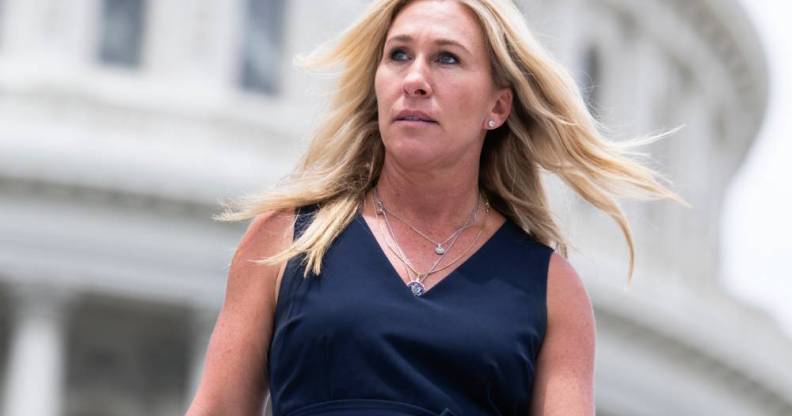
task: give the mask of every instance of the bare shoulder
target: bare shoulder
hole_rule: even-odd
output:
[[[551,256],[548,273],[547,294],[548,322],[548,331],[568,339],[575,339],[593,348],[595,323],[592,302],[589,294],[579,274],[566,258],[555,252]]]
[[[533,392],[532,413],[540,416],[569,414],[582,415],[594,415],[593,385],[595,345],[595,324],[591,300],[581,279],[574,267],[562,256],[554,252],[551,256],[548,270],[547,299],[547,330],[538,359]]]
[[[263,291],[257,291],[257,293],[269,295],[270,299],[261,299],[272,303],[269,306],[274,310],[274,306],[277,300],[277,288],[285,263],[274,265],[261,264],[259,260],[276,254],[286,248],[292,241],[295,216],[293,212],[278,211],[264,213],[257,216],[251,221],[241,239],[231,262],[228,279],[227,298],[238,290],[244,293],[255,286],[266,285]]]
[[[588,293],[578,273],[568,260],[556,252],[553,252],[550,259],[547,280],[548,278],[547,289],[548,305],[553,307],[548,313],[557,312],[560,308],[564,308],[562,312],[577,310],[578,313],[587,313],[591,308],[591,301]]]
[[[261,406],[268,387],[265,369],[267,365],[266,359],[272,333],[277,278],[282,271],[282,264],[262,264],[256,261],[282,251],[291,242],[294,213],[272,212],[259,215],[253,219],[241,239],[230,265],[226,286],[225,299],[213,331],[207,351],[200,384],[187,415],[191,416],[209,414],[261,414]]]
[[[239,243],[234,258],[235,261],[246,259],[250,260],[255,258],[274,254],[274,253],[283,249],[283,243],[291,241],[294,218],[294,212],[278,211],[273,211],[260,214],[251,220]]]

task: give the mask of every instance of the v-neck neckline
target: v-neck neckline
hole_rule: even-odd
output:
[[[395,277],[404,289],[404,293],[408,294],[413,297],[425,298],[448,280],[458,274],[460,270],[468,266],[470,262],[476,258],[491,245],[494,239],[506,229],[509,220],[507,217],[503,222],[490,237],[467,258],[464,260],[448,274],[419,296],[412,295],[408,286],[404,281],[384,251],[372,229],[361,212],[358,212],[355,218],[355,222],[361,222],[365,232],[368,236],[370,241],[374,246],[380,261],[387,270],[391,277]]]

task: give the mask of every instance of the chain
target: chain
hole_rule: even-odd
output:
[[[384,235],[386,231],[382,228],[383,222],[387,227],[387,234],[395,245],[395,247],[385,240],[385,245],[405,266],[411,281],[417,281],[421,283],[430,275],[449,268],[465,256],[476,244],[484,230],[484,225],[482,224],[474,240],[464,249],[462,253],[445,265],[437,269],[437,267],[454,245],[462,232],[456,232],[451,241],[448,248],[432,265],[426,272],[422,273],[418,272],[413,264],[409,260],[397,242],[388,217],[388,210],[384,209],[377,209],[377,216],[382,215],[384,220],[379,224],[380,232]],[[478,216],[481,199],[480,197],[476,207],[471,218],[464,227],[465,229],[471,227],[470,223],[474,223]],[[382,202],[374,200],[374,194],[372,193],[373,202],[380,208],[384,208]],[[489,205],[485,200],[485,213],[489,214]],[[410,273],[416,277],[411,276]]]
[[[435,245],[434,252],[441,256],[452,247],[442,247],[451,240],[455,240],[463,232],[474,224],[475,218],[478,212],[481,201],[481,197],[477,200],[477,204],[465,224],[456,230],[447,238],[443,242],[438,242],[433,239],[407,221],[402,218],[393,211],[385,207],[383,201],[380,199],[377,188],[374,188],[372,194],[378,214],[381,212],[386,212],[410,228],[423,238]]]

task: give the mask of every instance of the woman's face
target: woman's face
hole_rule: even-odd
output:
[[[400,165],[424,169],[452,166],[461,162],[478,162],[489,119],[494,120],[499,127],[506,120],[511,107],[511,89],[496,89],[492,80],[491,65],[485,44],[484,36],[473,12],[455,1],[418,0],[410,3],[397,15],[386,36],[383,55],[375,75],[375,89],[378,106],[378,124],[388,157],[397,159]]]

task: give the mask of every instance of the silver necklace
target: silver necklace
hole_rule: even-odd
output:
[[[395,248],[386,241],[386,245],[405,266],[410,281],[407,285],[408,287],[415,296],[422,296],[427,291],[423,282],[429,275],[445,270],[453,265],[466,255],[475,245],[483,232],[484,229],[483,224],[474,239],[459,256],[442,267],[435,269],[431,269],[424,273],[420,273],[411,265],[409,261],[403,253],[399,253],[400,249],[399,246]]]
[[[385,238],[385,244],[404,265],[407,271],[407,274],[410,281],[407,285],[413,295],[420,296],[426,293],[426,288],[423,282],[428,276],[446,269],[454,264],[466,255],[476,243],[483,232],[484,226],[482,225],[473,241],[465,248],[461,254],[447,264],[440,268],[436,268],[453,246],[461,233],[458,233],[451,241],[448,248],[432,265],[425,273],[419,273],[406,256],[396,240],[395,236],[388,220],[387,210],[376,210],[378,216],[382,215],[390,237],[393,242],[396,246],[394,248]],[[472,218],[474,223],[478,215],[481,199],[480,197]],[[485,200],[485,212],[489,213],[489,205]],[[380,222],[380,232],[385,234]],[[372,192],[372,198],[374,197]]]
[[[448,251],[450,247],[444,247],[449,241],[454,240],[464,231],[472,226],[474,222],[475,216],[478,212],[481,198],[478,199],[477,204],[465,224],[456,230],[447,238],[441,242],[436,241],[414,226],[399,216],[394,212],[385,208],[383,201],[380,199],[377,188],[374,188],[372,194],[378,214],[386,212],[410,228],[423,238],[435,245],[434,251],[437,255],[441,256]]]

